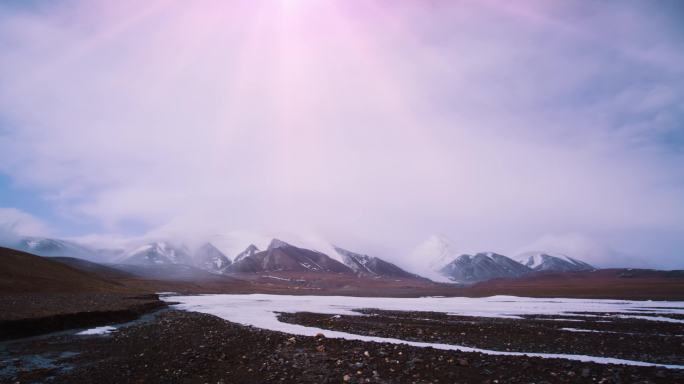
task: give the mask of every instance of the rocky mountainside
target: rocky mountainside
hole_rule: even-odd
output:
[[[250,244],[245,250],[240,253],[234,258],[233,262],[237,262],[247,257],[249,257],[255,254],[259,251],[258,247],[253,244]]]
[[[230,265],[225,271],[228,273],[254,273],[283,271],[312,272],[320,272],[348,274],[354,273],[350,268],[322,253],[294,246],[278,239],[273,239],[267,250],[255,253],[250,256],[246,256]]]
[[[587,271],[596,269],[592,265],[577,259],[561,254],[557,254],[553,255],[548,253],[540,252],[530,252],[519,255],[517,259],[519,262],[535,271],[555,271],[559,272],[570,271]]]
[[[194,265],[190,252],[186,246],[175,246],[167,242],[160,241],[144,245],[126,254],[122,262],[123,264],[144,265],[180,264],[190,265]]]
[[[200,268],[212,272],[221,272],[232,263],[230,259],[211,243],[206,243],[198,249],[194,254],[194,265]]]
[[[335,251],[342,257],[344,264],[353,270],[358,276],[365,277],[405,278],[413,279],[420,278],[419,276],[408,272],[393,264],[379,258],[352,252],[339,247],[335,247]]]
[[[66,256],[92,259],[93,258],[98,258],[99,251],[67,240],[39,237],[24,237],[3,245],[8,247],[41,256]]]
[[[160,266],[179,265],[196,268],[213,273],[221,273],[231,264],[231,260],[215,246],[207,242],[193,252],[184,245],[175,245],[168,242],[160,241],[144,245],[126,254],[125,257],[118,262],[119,265],[150,266]],[[164,271],[179,270],[178,268],[165,268]]]
[[[463,283],[473,283],[497,278],[506,277],[510,278],[519,277],[532,271],[532,269],[517,262],[505,256],[495,253],[490,252],[486,253],[478,253],[474,255],[463,254],[439,270],[440,272],[454,282]]]

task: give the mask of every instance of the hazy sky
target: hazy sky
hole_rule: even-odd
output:
[[[568,251],[602,265],[635,264],[684,268],[684,5],[678,1],[391,1],[279,0],[209,1],[126,0],[112,1],[48,0],[0,2],[0,225],[15,232],[104,239],[162,233],[166,227],[188,237],[235,231],[314,234],[351,249],[402,261],[416,245],[435,232],[446,235],[463,251],[496,251],[508,254],[538,248]]]

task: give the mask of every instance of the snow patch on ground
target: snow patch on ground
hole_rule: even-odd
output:
[[[279,277],[275,276],[267,275],[262,277],[267,278],[273,279],[285,281],[291,281],[291,279]]]
[[[572,332],[578,332],[597,333],[618,333],[616,332],[605,331],[593,330],[585,329],[571,328],[561,328],[561,330]]]
[[[676,369],[684,369],[682,365],[670,365],[595,356],[525,352],[509,352],[481,349],[449,344],[417,342],[391,338],[373,337],[280,322],[277,313],[309,312],[334,315],[360,315],[355,309],[369,308],[384,310],[439,312],[462,316],[518,318],[523,315],[562,315],[572,312],[604,313],[608,312],[628,314],[638,308],[647,307],[650,311],[664,315],[671,314],[684,314],[684,302],[645,302],[614,300],[561,299],[545,299],[504,296],[496,296],[484,298],[466,298],[462,297],[444,298],[431,297],[415,298],[376,298],[333,296],[299,296],[252,294],[247,295],[223,295],[168,296],[161,299],[181,303],[174,306],[179,309],[215,315],[229,321],[269,330],[304,336],[314,336],[320,332],[330,338],[409,345],[419,347],[431,347],[435,349],[485,353],[485,354],[518,356],[525,355],[544,358],[556,358],[605,364],[622,364],[642,366],[659,366]],[[657,320],[653,317],[644,316],[644,320]]]
[[[627,315],[619,315],[616,317],[621,318],[626,318],[646,320],[655,321],[659,321],[673,323],[684,323],[684,320],[680,319],[675,319],[667,317],[661,316],[649,316]]]
[[[101,335],[108,334],[115,330],[116,330],[116,328],[112,326],[101,326],[103,327],[98,327],[85,330],[77,333],[77,335]]]

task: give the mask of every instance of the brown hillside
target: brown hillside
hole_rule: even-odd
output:
[[[82,292],[121,291],[126,290],[123,285],[109,280],[103,279],[84,271],[73,268],[63,263],[27,253],[11,249],[0,247],[0,293],[33,292]]]
[[[461,294],[469,296],[512,295],[534,297],[606,298],[644,300],[684,300],[684,271],[667,271],[628,269],[605,269],[604,270],[573,272],[549,272],[535,273],[516,279],[497,279],[479,283],[463,289]]]

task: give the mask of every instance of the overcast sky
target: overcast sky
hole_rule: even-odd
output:
[[[125,0],[115,1],[56,0],[0,2],[0,227],[17,233],[106,239],[158,234],[171,227],[175,236],[193,237],[235,232],[312,234],[354,250],[405,261],[413,248],[432,234],[444,234],[463,252],[494,251],[509,254],[540,248],[565,251],[603,265],[633,264],[671,268],[684,266],[684,6],[678,1],[390,1],[278,0],[210,1]]]

